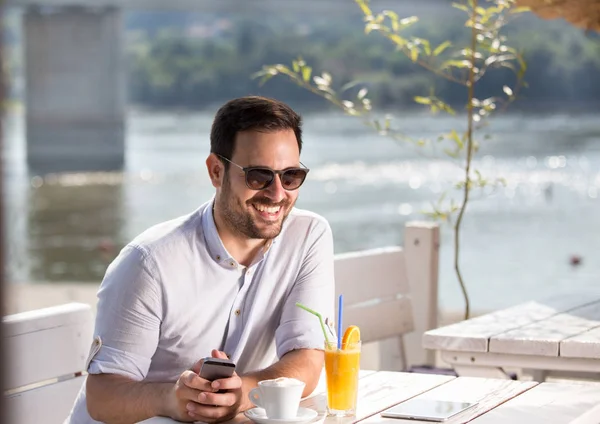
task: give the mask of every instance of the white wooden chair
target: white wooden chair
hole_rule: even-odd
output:
[[[343,293],[343,326],[358,325],[361,330],[361,338],[363,342],[361,368],[374,369],[405,370],[412,365],[435,365],[435,355],[421,348],[421,336],[427,330],[437,327],[437,291],[439,236],[439,226],[434,223],[412,222],[405,225],[404,248],[393,247],[336,255],[335,264],[336,296]]]
[[[68,304],[5,316],[3,320],[3,340],[8,358],[7,389],[5,388],[5,402],[8,412],[9,424],[61,424],[68,415],[84,380],[84,369],[93,336],[93,314],[90,305],[77,303]]]

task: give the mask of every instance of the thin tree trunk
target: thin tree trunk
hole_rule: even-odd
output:
[[[473,106],[472,101],[474,97],[475,69],[475,59],[477,43],[477,31],[475,27],[475,22],[476,16],[475,10],[478,5],[478,0],[474,0],[473,11],[471,17],[473,21],[471,36],[471,56],[470,58],[471,66],[469,70],[468,89],[468,100],[467,111],[468,115],[467,144],[467,154],[465,168],[465,176],[463,192],[463,201],[454,228],[454,266],[457,277],[459,281],[465,302],[465,311],[464,320],[469,319],[470,315],[470,301],[460,269],[460,240],[462,220],[469,200],[470,188],[470,173],[473,150]]]

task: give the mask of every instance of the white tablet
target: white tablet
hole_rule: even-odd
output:
[[[478,403],[447,401],[423,398],[414,398],[389,408],[381,413],[381,417],[420,420],[438,422],[442,422],[464,411],[477,405]]]

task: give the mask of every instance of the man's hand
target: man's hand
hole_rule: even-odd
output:
[[[175,384],[169,415],[174,419],[187,422],[196,421],[202,421],[208,423],[214,423],[231,419],[240,411],[239,407],[242,401],[242,381],[236,373],[230,378],[221,379],[211,382],[202,378],[198,374],[202,365],[202,360],[194,365],[191,370],[183,372]],[[226,359],[226,355],[222,352],[213,349],[211,357]]]

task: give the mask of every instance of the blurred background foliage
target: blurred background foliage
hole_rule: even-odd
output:
[[[260,94],[287,99],[296,106],[329,107],[327,102],[302,89],[278,80],[262,88],[250,75],[268,63],[289,63],[300,55],[314,67],[314,75],[326,70],[336,75],[336,82],[341,85],[357,79],[367,84],[374,106],[380,107],[413,105],[413,96],[426,94],[433,84],[437,93],[451,104],[464,103],[464,91],[458,86],[425,73],[402,54],[394,54],[391,41],[389,47],[373,34],[365,35],[360,14],[356,12],[354,2],[350,1],[347,7],[334,8],[327,14],[285,12],[285,7],[277,11],[277,19],[263,19],[231,12],[210,13],[163,11],[130,11],[125,14],[126,41],[126,58],[129,70],[129,100],[134,104],[149,107],[206,108],[241,94]],[[521,50],[528,65],[527,76],[528,87],[521,92],[516,107],[551,108],[569,103],[585,104],[600,99],[600,36],[593,32],[585,32],[561,20],[546,21],[528,13],[516,17],[508,26],[506,32],[514,45]],[[439,6],[419,9],[418,2],[405,2],[413,6],[409,13],[419,15],[418,36],[438,42],[448,39],[456,44],[464,44],[469,33],[464,30],[460,12],[441,2]],[[4,30],[9,52],[5,66],[13,88],[12,98],[19,98],[22,83],[14,80],[21,74],[19,17],[15,11],[5,17]],[[491,88],[510,82],[511,73],[508,69],[506,73],[496,72],[478,85],[479,95],[484,97]],[[404,4],[396,10],[401,15],[406,16]]]

